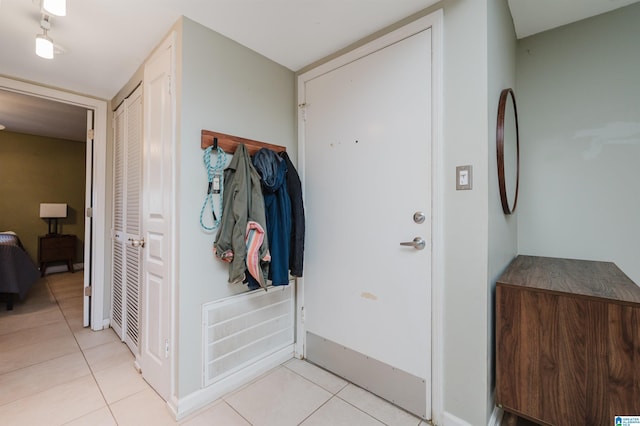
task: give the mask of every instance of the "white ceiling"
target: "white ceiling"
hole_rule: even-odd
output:
[[[80,107],[49,100],[7,91],[0,91],[0,124],[4,125],[8,131],[76,141],[86,141],[86,130],[87,114],[86,110]]]
[[[514,22],[517,38],[522,38],[564,25],[607,12],[640,1],[638,0],[508,0],[509,5]]]
[[[40,32],[39,23],[41,18],[38,0],[0,0],[0,75],[16,78],[104,99],[111,99],[128,80],[176,20],[183,15],[240,43],[294,71],[337,51],[370,34],[438,2],[438,0],[67,0],[67,17],[52,17],[49,36],[65,51],[52,60],[41,59],[34,54],[35,35]],[[508,0],[518,37],[522,37],[630,4],[640,0]],[[11,131],[27,133],[30,125],[61,127],[67,115],[66,108],[34,107],[0,92],[0,122]],[[84,139],[84,118],[77,127],[83,127],[80,141]],[[54,136],[77,140],[77,136]],[[30,111],[40,114],[28,117]],[[76,108],[75,114],[85,114]]]
[[[181,15],[185,16],[254,50],[294,71],[384,27],[434,4],[438,0],[67,0],[67,17],[52,17],[49,36],[66,51],[52,60],[41,59],[34,54],[35,36],[39,31],[40,13],[39,0],[0,0],[0,50],[2,54],[1,73],[110,100],[133,74]]]

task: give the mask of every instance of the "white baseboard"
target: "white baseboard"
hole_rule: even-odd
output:
[[[272,369],[277,367],[293,357],[294,350],[293,345],[291,345],[274,353],[232,375],[218,381],[207,387],[194,392],[182,398],[168,402],[169,408],[175,416],[176,420],[180,420],[222,397],[234,391]]]
[[[442,426],[472,426],[471,424],[457,417],[450,413],[445,411],[443,414],[442,419],[443,421]]]
[[[70,272],[66,264],[57,264],[59,265],[46,266],[46,275],[53,273],[68,272]],[[79,271],[84,269],[84,263],[74,263],[73,266],[75,272]]]
[[[68,272],[68,268],[66,264],[62,265],[59,265],[45,266],[46,268],[45,272],[45,276],[53,273]]]
[[[446,412],[443,415],[443,419],[442,426],[472,426],[471,424],[457,417],[450,413]],[[490,418],[487,426],[500,426],[504,412],[501,408],[495,406]]]

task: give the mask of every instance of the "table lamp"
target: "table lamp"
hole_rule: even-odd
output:
[[[40,217],[43,218],[48,219],[48,235],[56,235],[58,228],[58,218],[67,218],[67,204],[61,203],[40,203]],[[52,227],[52,218],[53,220],[53,230]]]

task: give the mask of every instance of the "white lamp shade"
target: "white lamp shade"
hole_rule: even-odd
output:
[[[58,16],[66,16],[66,0],[42,0],[42,9],[47,12],[53,15]]]
[[[67,218],[67,204],[59,203],[40,203],[40,218]]]
[[[54,56],[54,48],[52,39],[45,35],[40,34],[36,36],[36,54],[41,57],[47,59],[52,59]]]

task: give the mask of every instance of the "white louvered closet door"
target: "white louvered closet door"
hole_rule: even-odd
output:
[[[115,112],[114,123],[114,201],[113,258],[112,323],[114,329],[137,357],[139,353],[140,307],[141,259],[141,248],[135,243],[141,240],[141,216],[140,212],[142,152],[142,90],[139,86]]]
[[[124,201],[123,196],[124,192],[125,170],[124,158],[125,128],[125,104],[123,103],[115,112],[113,126],[114,132],[113,187],[113,218],[112,241],[112,252],[113,266],[112,277],[111,326],[122,340],[124,338],[123,327],[123,312],[124,290],[125,279],[123,274],[124,268],[124,228]]]

